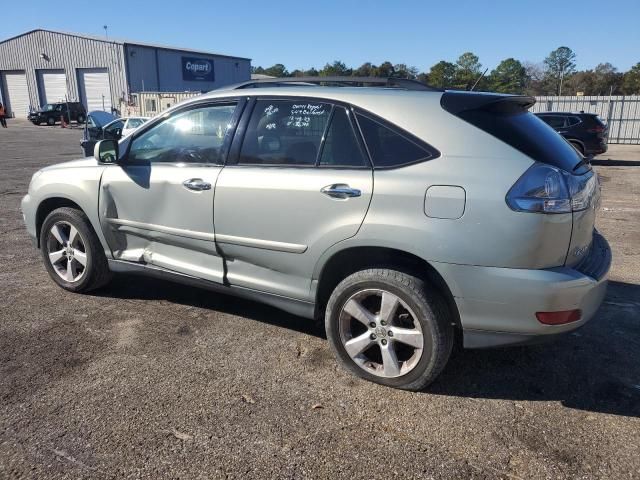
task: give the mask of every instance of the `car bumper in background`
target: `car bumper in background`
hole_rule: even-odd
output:
[[[575,268],[563,267],[537,270],[439,264],[435,265],[453,290],[464,333],[464,346],[468,348],[481,348],[508,345],[536,343],[573,330],[585,324],[595,315],[606,294],[607,277],[611,262],[611,253],[609,245],[603,237],[594,231],[594,240],[588,256]],[[557,312],[580,310],[580,320],[558,325],[545,325],[536,318],[536,312]]]

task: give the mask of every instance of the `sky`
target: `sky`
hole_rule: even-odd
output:
[[[378,64],[388,60],[394,63],[404,63],[424,71],[440,60],[455,61],[462,52],[471,51],[478,55],[483,66],[492,69],[503,59],[511,57],[524,61],[541,62],[549,52],[560,46],[568,46],[576,52],[578,69],[594,68],[600,62],[609,62],[623,72],[640,61],[640,0],[593,1],[555,0],[522,1],[488,0],[423,1],[403,0],[368,1],[352,0],[293,1],[201,0],[130,0],[122,2],[63,0],[3,0],[0,12],[0,40],[38,28],[105,36],[104,24],[110,37],[148,42],[252,58],[252,65],[266,67],[282,62],[289,70],[316,67],[339,60],[354,68],[367,61]]]

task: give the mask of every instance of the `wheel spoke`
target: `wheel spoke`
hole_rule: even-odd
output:
[[[380,320],[384,320],[390,325],[392,321],[398,306],[399,300],[397,296],[389,292],[385,291],[382,293],[381,306],[379,316]]]
[[[55,264],[62,260],[65,256],[65,250],[63,249],[58,251],[52,252],[49,253],[49,256],[51,264]]]
[[[383,365],[383,371],[386,376],[395,376],[399,375],[400,371],[400,364],[393,346],[393,342],[389,342],[386,346],[381,346],[381,350]]]
[[[394,327],[389,329],[393,334],[393,340],[399,342],[400,342],[415,348],[423,348],[423,333],[416,329],[409,329]]]
[[[74,259],[84,267],[86,267],[87,259],[86,253],[78,250],[74,250]]]
[[[77,237],[77,233],[78,233],[76,229],[73,225],[70,225],[69,240],[68,240],[70,245],[74,245],[74,243]]]
[[[66,281],[71,282],[74,280],[75,275],[73,265],[72,259],[68,259],[67,262],[65,278]]]
[[[51,232],[56,239],[61,245],[65,245],[65,243],[67,240],[66,234],[64,233],[59,224],[55,224],[51,229]]]
[[[360,303],[354,299],[350,299],[344,307],[344,311],[348,313],[350,316],[359,321],[367,327],[371,321],[372,322],[376,320],[371,313]]]
[[[374,343],[370,336],[370,332],[366,332],[356,337],[351,339],[344,344],[345,348],[347,352],[352,358],[355,357],[361,353]]]

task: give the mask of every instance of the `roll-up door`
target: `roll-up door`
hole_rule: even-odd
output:
[[[111,111],[112,106],[110,89],[109,74],[107,69],[83,69],[79,71],[79,81],[82,101],[88,112],[95,110]]]
[[[18,118],[26,118],[29,110],[29,96],[26,77],[24,70],[17,72],[5,72],[1,75],[4,86],[3,90],[6,97],[4,101],[8,114]]]
[[[67,93],[66,76],[64,70],[38,70],[37,74],[41,105],[51,103],[64,102],[67,98]]]

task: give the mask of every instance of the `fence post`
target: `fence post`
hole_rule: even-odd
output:
[[[621,128],[623,120],[624,109],[625,103],[625,95],[623,95],[621,100],[620,111],[620,118],[618,126],[617,142],[621,144]]]

